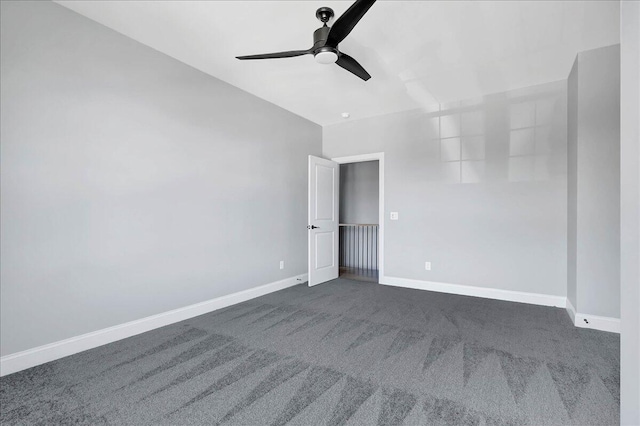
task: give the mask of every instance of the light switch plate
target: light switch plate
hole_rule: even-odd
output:
[[[398,220],[399,217],[398,212],[390,212],[390,220]]]
[[[429,270],[430,272],[431,268],[431,262],[427,262],[429,261],[425,262],[425,270]]]

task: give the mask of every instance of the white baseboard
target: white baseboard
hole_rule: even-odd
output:
[[[570,298],[567,298],[566,305],[566,310],[573,324],[575,325],[576,316],[576,312],[574,307],[569,299]]]
[[[0,377],[87,350],[194,317],[296,285],[307,281],[307,274],[303,274],[228,295],[129,322],[56,342],[20,352],[0,357]]]
[[[461,295],[478,297],[532,304],[565,308],[573,323],[576,327],[587,328],[603,331],[620,333],[620,319],[580,313],[576,311],[572,304],[566,297],[489,288],[475,287],[462,285],[384,276],[379,279],[380,284]]]
[[[490,288],[469,286],[462,285],[418,280],[386,276],[379,278],[380,284],[423,290],[469,296],[523,303],[566,308],[566,297],[506,290]]]
[[[569,300],[567,298],[567,311],[572,321],[576,327],[586,328],[615,333],[620,333],[620,319],[616,318],[598,316],[576,312],[576,310]]]

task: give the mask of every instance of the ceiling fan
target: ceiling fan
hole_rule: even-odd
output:
[[[333,9],[326,7],[321,7],[316,12],[316,17],[324,24],[314,32],[314,46],[307,50],[301,50],[243,56],[235,57],[241,60],[284,58],[313,54],[316,62],[323,64],[335,63],[339,66],[366,81],[371,77],[363,67],[353,58],[338,50],[338,44],[344,40],[376,0],[356,0],[334,23],[330,28],[326,24],[334,15]]]

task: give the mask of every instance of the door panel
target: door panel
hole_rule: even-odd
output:
[[[315,249],[316,247],[315,266],[316,270],[333,267],[334,265],[334,232],[315,232]]]
[[[328,188],[334,188],[335,174],[333,168],[317,164],[316,165],[316,207],[314,220],[334,220],[334,209],[333,192],[328,190]]]
[[[338,215],[339,165],[332,161],[309,155],[309,177],[308,234],[309,256],[308,261],[309,287],[338,277]]]

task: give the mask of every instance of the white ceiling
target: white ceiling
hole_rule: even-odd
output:
[[[58,1],[62,5],[181,61],[321,125],[342,121],[341,112],[349,112],[352,120],[470,98],[567,78],[577,51],[619,43],[619,1],[378,1],[340,46],[341,50],[357,59],[373,77],[365,82],[337,66],[316,64],[311,55],[295,58],[240,62],[234,56],[288,50],[308,49],[313,43],[312,34],[321,24],[315,17],[315,10],[323,5],[333,8],[337,17],[349,7],[352,1],[129,1]]]

